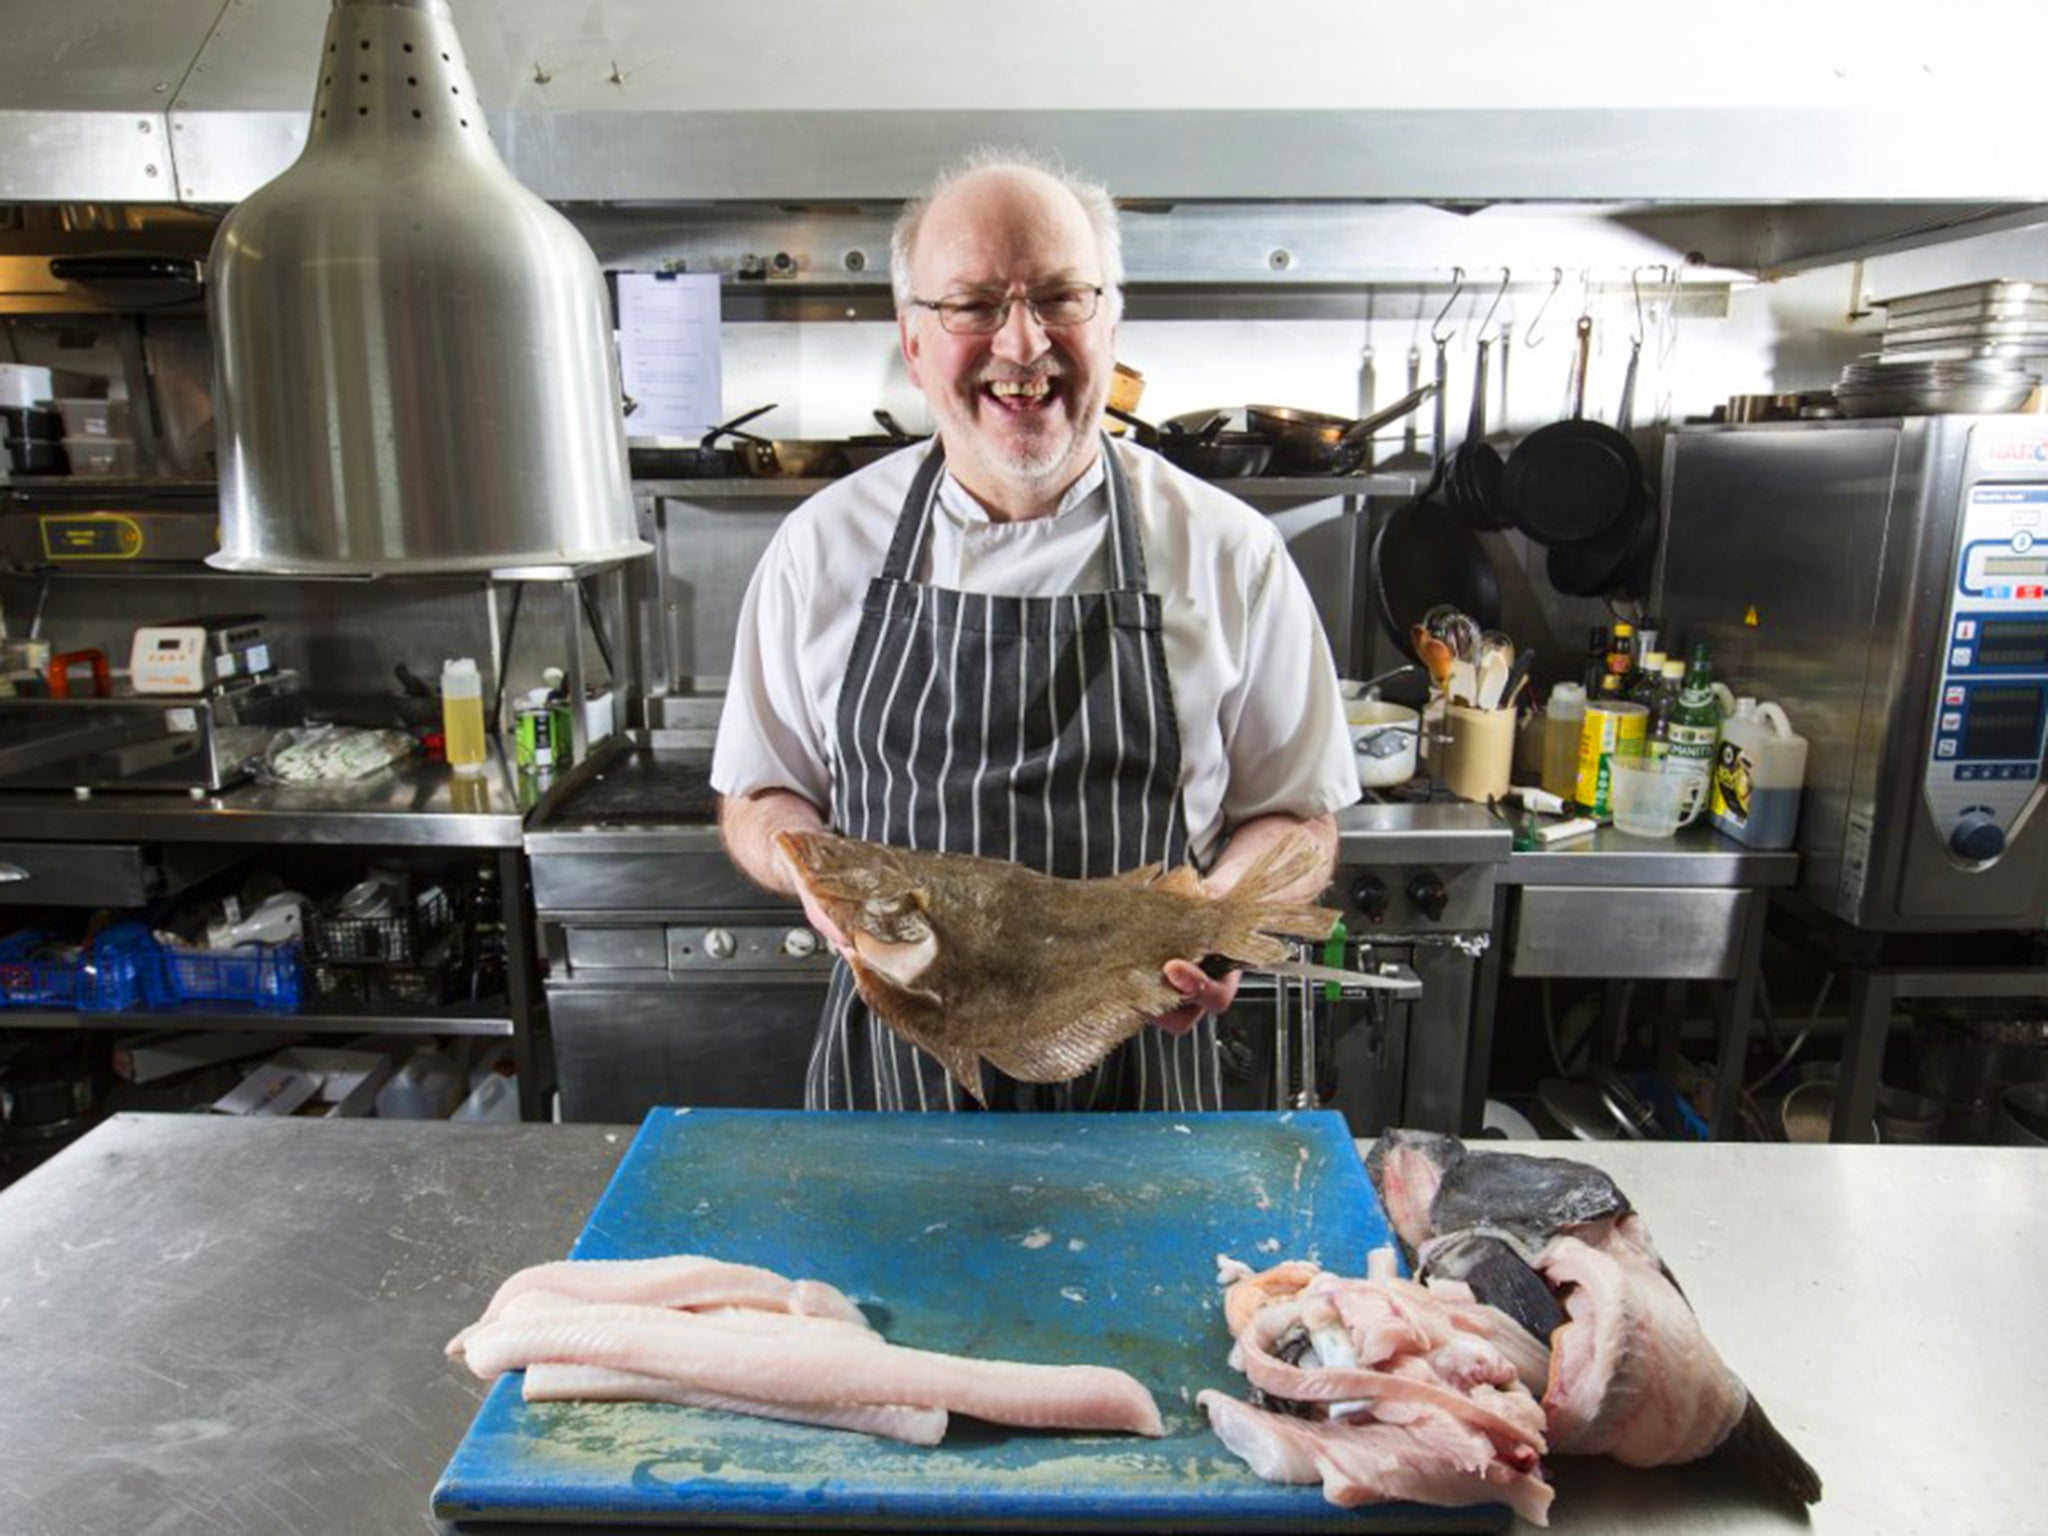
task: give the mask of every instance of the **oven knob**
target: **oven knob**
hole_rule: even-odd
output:
[[[1390,893],[1384,881],[1377,874],[1365,873],[1358,878],[1351,890],[1352,904],[1365,919],[1376,925],[1384,921],[1390,902]]]
[[[737,951],[737,944],[733,934],[725,929],[713,929],[706,932],[703,942],[703,951],[709,959],[722,961],[733,958]]]
[[[1965,813],[1954,827],[1949,840],[1952,851],[1960,858],[1974,862],[1987,862],[2000,856],[2005,849],[2006,835],[1990,816],[1980,812]]]
[[[797,959],[809,958],[817,952],[820,944],[819,936],[808,927],[796,927],[785,933],[782,948],[787,955]]]
[[[1411,903],[1430,921],[1441,921],[1448,904],[1448,891],[1442,879],[1432,871],[1422,871],[1411,878],[1406,887],[1406,893]]]

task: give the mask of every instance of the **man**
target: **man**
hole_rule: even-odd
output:
[[[1357,778],[1328,647],[1302,581],[1271,524],[1240,502],[1101,431],[1121,302],[1122,261],[1116,211],[1105,191],[1033,162],[982,157],[906,208],[892,239],[892,280],[903,356],[937,423],[937,442],[897,453],[816,495],[788,517],[754,575],[744,606],[712,774],[727,851],[749,876],[776,893],[803,895],[772,838],[779,830],[825,827],[872,841],[1010,859],[1062,877],[1103,877],[1153,861],[1198,863],[1212,892],[1226,891],[1274,840],[1306,833],[1326,854],[1321,870],[1288,895],[1308,897],[1325,885],[1337,845],[1333,811],[1357,798]],[[1236,986],[1176,960],[1165,975],[1188,1005],[1142,1032],[1085,1079],[1045,1091],[988,1076],[984,1096],[1002,1108],[1221,1108],[1220,1062],[1212,1015],[1228,1007]],[[866,1013],[841,958],[809,1068],[807,1108],[919,1110],[967,1105],[940,1067]],[[842,949],[845,937],[806,899],[810,922]]]

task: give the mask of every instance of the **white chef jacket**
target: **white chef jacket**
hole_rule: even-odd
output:
[[[1244,503],[1133,444],[1112,442],[1129,478],[1149,590],[1162,595],[1162,635],[1181,740],[1183,805],[1197,861],[1208,864],[1225,829],[1269,812],[1312,818],[1355,802],[1359,795],[1357,771],[1329,647],[1305,584],[1273,525]],[[881,570],[908,488],[929,446],[918,444],[839,480],[795,509],[780,527],[753,575],[740,615],[734,662],[713,760],[712,786],[727,796],[780,787],[829,806],[839,697],[868,584]],[[1049,516],[1020,522],[997,522],[948,472],[943,478],[917,580],[978,594],[1044,597],[1105,590],[1113,585],[1110,512],[1105,468],[1098,460]]]

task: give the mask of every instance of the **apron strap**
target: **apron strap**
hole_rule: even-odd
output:
[[[935,435],[931,448],[908,489],[880,575],[887,581],[910,582],[919,563],[944,467],[944,447]],[[1113,588],[1125,592],[1143,592],[1146,588],[1145,567],[1128,478],[1107,434],[1103,434],[1101,447],[1111,504]]]

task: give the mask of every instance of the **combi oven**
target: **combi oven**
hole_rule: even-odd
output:
[[[2048,916],[2048,813],[2042,812],[2044,747],[2048,745],[2048,419],[2022,416],[1936,416],[1678,429],[1668,441],[1660,608],[1668,635],[1709,643],[1717,672],[1736,692],[1776,700],[1811,746],[1798,834],[1804,894],[1840,920],[1871,931],[2037,931]]]

